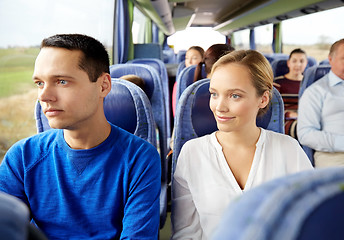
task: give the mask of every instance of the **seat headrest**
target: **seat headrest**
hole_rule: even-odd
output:
[[[137,116],[135,103],[132,96],[130,92],[126,86],[120,84],[112,83],[112,89],[109,93],[104,100],[104,110],[107,120],[117,126],[119,126],[123,129],[129,132],[134,134],[137,126]],[[116,109],[116,111],[113,110]]]

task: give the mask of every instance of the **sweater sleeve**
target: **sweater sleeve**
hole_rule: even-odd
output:
[[[139,154],[137,156],[134,164],[129,171],[130,171],[129,196],[124,208],[123,227],[120,239],[134,239],[141,240],[148,239],[146,240],[158,239],[160,212],[159,204],[160,200],[161,180],[161,175],[160,158],[155,148],[144,145],[138,149]]]
[[[0,166],[0,190],[16,197],[27,203],[27,199],[24,190],[24,169],[21,156],[22,157],[20,145],[16,144],[10,148],[6,154]]]

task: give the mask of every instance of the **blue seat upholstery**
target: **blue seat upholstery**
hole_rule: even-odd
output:
[[[193,83],[194,79],[195,71],[197,67],[197,65],[192,65],[188,67],[183,69],[179,75],[178,75],[176,80],[177,82],[176,101],[176,105],[178,105],[178,102],[181,95],[186,88]],[[205,66],[203,64],[202,66],[202,74],[203,78],[206,78]]]
[[[163,62],[169,64],[174,64],[176,61],[176,56],[173,49],[171,48],[167,48],[169,49],[163,49]]]
[[[163,60],[163,54],[161,45],[157,43],[147,43],[145,44],[134,44],[134,58],[156,58],[162,60]]]
[[[321,61],[320,60],[319,65],[329,65],[329,60],[327,59],[325,59]]]
[[[185,69],[186,65],[185,67],[185,61],[183,61],[179,63],[177,68],[176,77],[178,77],[182,70]]]
[[[248,240],[252,239],[259,240],[267,239],[272,240],[297,240],[344,239],[343,217],[344,213],[344,194],[343,190],[344,180],[344,170],[342,167],[321,169],[305,171],[270,181],[246,192],[229,205],[219,226],[214,235],[213,239],[220,240],[226,240],[230,239],[241,240]]]
[[[276,77],[284,75],[289,72],[289,69],[287,65],[288,56],[282,56],[278,57],[270,63],[273,70],[274,77]],[[306,69],[312,66],[317,65],[317,61],[313,57],[309,56],[307,56],[308,63],[307,64]]]
[[[331,67],[330,65],[315,65],[305,70],[304,77],[301,83],[299,93],[299,99],[300,99],[305,90],[305,89],[328,73],[330,71]],[[302,147],[305,152],[314,166],[314,159],[313,154],[314,156],[314,150],[311,148],[304,145],[302,145]]]
[[[129,63],[142,64],[146,64],[153,67],[160,74],[160,78],[162,85],[166,113],[167,135],[168,143],[171,136],[171,118],[170,114],[171,110],[171,104],[169,90],[169,80],[166,67],[164,63],[161,60],[153,58],[140,58],[138,59],[134,59],[127,62]]]
[[[119,78],[124,75],[133,74],[138,76],[144,79],[145,83],[145,91],[151,104],[153,112],[154,119],[157,125],[159,132],[160,151],[161,159],[165,159],[167,155],[167,150],[168,146],[167,141],[168,137],[166,112],[164,99],[163,88],[159,73],[152,67],[145,64],[139,64],[128,63],[124,64],[118,64],[110,66],[110,74],[112,78]]]
[[[179,52],[178,50],[176,62],[179,63],[183,61],[185,61],[185,56],[187,51],[185,50],[180,50]]]
[[[168,153],[168,140],[167,121],[165,105],[163,91],[162,83],[160,79],[159,73],[152,67],[145,64],[127,63],[125,64],[118,64],[110,66],[110,75],[117,78],[129,74],[133,74],[139,76],[144,79],[145,83],[145,91],[151,104],[154,119],[158,129],[159,133],[159,145],[161,161],[162,176],[161,203],[161,227],[165,221],[166,217],[167,201],[167,173],[168,169],[166,157]]]
[[[181,149],[185,142],[191,139],[212,133],[218,129],[212,112],[209,107],[209,102],[210,98],[209,87],[210,79],[204,79],[196,82],[189,86],[183,93],[179,101],[175,117],[175,126],[174,147],[172,161],[172,172],[174,172],[176,162]],[[277,89],[274,88],[271,105],[267,113],[261,117],[257,117],[257,126],[284,134],[284,107],[282,99]]]

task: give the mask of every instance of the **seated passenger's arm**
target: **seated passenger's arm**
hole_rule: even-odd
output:
[[[202,239],[202,233],[199,216],[197,211],[189,188],[188,183],[185,178],[186,170],[182,163],[183,161],[182,157],[183,151],[182,151],[178,159],[178,163],[174,174],[172,186],[172,209],[171,213],[172,229],[172,240],[185,239]]]
[[[160,202],[161,180],[161,164],[159,155],[155,148],[152,145],[151,148],[143,149],[136,157],[135,164],[129,169],[130,173],[129,193],[129,195],[124,209],[123,228],[121,235],[121,239],[153,240],[158,238],[160,218]]]
[[[6,154],[0,166],[0,191],[2,191],[19,198],[23,201],[28,204],[24,190],[24,173],[25,171],[21,156],[22,156],[21,148],[16,144],[10,148]]]
[[[322,99],[321,98],[318,92],[314,89],[308,88],[304,93],[301,98],[299,102],[298,117],[297,130],[298,138],[301,144],[305,145],[314,149],[318,151],[331,152],[344,152],[344,136],[339,134],[326,132],[322,130],[321,120],[321,115],[323,102],[318,99]]]

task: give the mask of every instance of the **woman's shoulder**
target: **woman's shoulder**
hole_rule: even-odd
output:
[[[267,143],[272,145],[281,144],[292,144],[290,145],[298,144],[297,140],[288,135],[276,132],[269,130],[264,129],[264,130],[266,133],[266,139]]]
[[[212,137],[212,135],[215,135],[215,132],[209,134],[199,137],[189,140],[183,145],[183,148],[191,148],[195,147],[199,148],[199,147],[204,145],[208,145]]]

